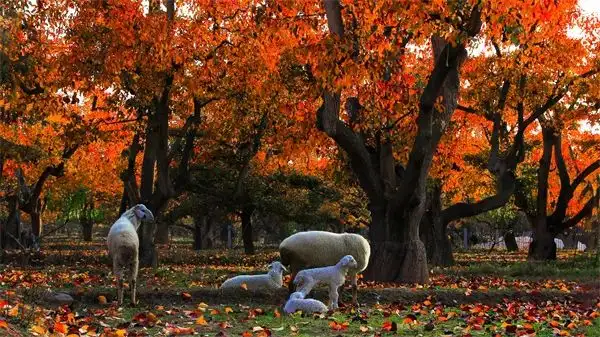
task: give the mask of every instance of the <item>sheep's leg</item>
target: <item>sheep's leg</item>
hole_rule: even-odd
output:
[[[135,306],[136,304],[137,306],[136,291],[136,285],[137,281],[138,267],[139,263],[138,259],[135,259],[132,264],[132,269],[130,274],[131,276],[130,286],[131,296],[131,304]]]
[[[117,263],[113,263],[113,272],[115,275],[117,279],[117,292],[118,304],[122,306],[123,300],[123,268],[119,267]]]
[[[357,306],[359,306],[359,304],[357,300],[357,274],[350,274],[351,278],[352,294],[352,303]]]
[[[303,282],[299,287],[298,291],[302,292],[305,295],[303,296],[307,296],[309,293],[314,287],[318,282],[315,279],[311,278],[305,278],[303,281]]]
[[[338,289],[339,285],[335,284],[330,284],[329,287],[329,308],[330,310],[334,310],[338,308],[338,296],[339,298]]]
[[[288,296],[292,294],[295,290],[294,280],[297,274],[297,271],[292,271],[290,280],[288,284]]]

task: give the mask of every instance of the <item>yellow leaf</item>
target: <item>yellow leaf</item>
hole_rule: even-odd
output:
[[[106,304],[107,302],[107,300],[105,296],[101,295],[99,297],[98,295],[98,300],[99,304]]]
[[[116,337],[126,337],[127,333],[127,330],[125,329],[120,329],[116,331],[114,335]]]
[[[227,307],[224,309],[225,313],[232,313],[233,311],[234,310],[230,307]]]
[[[46,333],[46,329],[43,327],[36,325],[35,325],[30,328],[30,331],[36,334],[38,334],[42,335]]]
[[[19,307],[20,306],[16,305],[8,311],[8,316],[11,317],[16,317],[18,315],[19,311]]]
[[[204,317],[205,316],[201,316],[196,320],[196,324],[201,325],[206,325],[208,324]]]
[[[28,103],[30,104],[27,104],[26,108],[26,112],[28,112],[32,110],[33,108],[33,103]]]
[[[242,283],[240,287],[245,290],[248,290],[247,284],[246,283]]]
[[[359,328],[362,333],[363,331],[363,333],[368,331],[369,330],[368,327],[364,326],[360,326],[360,328]]]

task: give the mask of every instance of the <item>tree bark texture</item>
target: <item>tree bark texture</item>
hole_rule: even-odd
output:
[[[255,254],[255,249],[253,239],[252,216],[254,211],[254,207],[251,206],[242,208],[241,217],[242,235],[244,247],[245,254]]]

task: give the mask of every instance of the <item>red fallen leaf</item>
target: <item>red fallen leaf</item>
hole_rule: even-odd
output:
[[[281,315],[277,308],[274,310],[274,317],[276,318],[280,318],[281,316]]]
[[[191,300],[192,296],[192,295],[186,292],[184,292],[181,294],[183,299],[186,300]]]
[[[413,314],[409,314],[403,319],[403,323],[406,324],[410,324],[416,321],[417,319],[415,315]]]
[[[244,331],[242,334],[242,337],[252,337],[253,335],[252,333],[248,331]]]
[[[344,330],[345,330],[348,328],[349,324],[348,322],[339,323],[334,321],[331,321],[329,324],[330,328],[337,331]]]
[[[65,334],[68,332],[68,327],[66,324],[59,322],[55,322],[54,327],[53,327],[55,332],[59,332]]]
[[[224,321],[226,322],[222,322],[218,324],[220,328],[224,329],[232,327],[232,325],[228,323],[230,322]]]
[[[0,300],[0,309],[2,309],[7,306],[8,306],[8,301],[4,300]]]
[[[554,320],[552,321],[550,321],[549,324],[550,326],[555,328],[559,326],[560,324],[560,323]]]
[[[2,320],[0,320],[0,328],[2,328],[7,329],[8,327],[8,325],[6,321]]]
[[[263,329],[265,330],[260,331],[257,333],[257,337],[270,337],[271,335],[271,331],[267,329]]]
[[[397,331],[397,326],[396,322],[385,321],[383,324],[382,329],[382,330],[387,331]]]

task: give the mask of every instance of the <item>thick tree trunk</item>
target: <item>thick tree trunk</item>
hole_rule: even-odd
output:
[[[452,266],[454,262],[451,245],[446,230],[447,226],[443,221],[441,214],[441,189],[439,185],[435,185],[428,194],[428,211],[424,216],[420,228],[420,237],[425,246],[429,263],[435,266]]]
[[[81,222],[83,240],[86,242],[91,242],[93,238],[93,222],[91,221],[83,221],[85,222]]]
[[[253,239],[253,234],[252,223],[251,218],[255,207],[249,207],[244,207],[241,213],[242,236],[243,240],[244,248],[246,254],[255,254],[255,249]]]
[[[201,216],[199,217],[195,217],[194,220],[194,230],[193,239],[194,237],[193,245],[193,249],[195,250],[199,250],[203,249],[202,241],[203,237],[202,232],[203,227],[206,225],[206,216]]]
[[[154,237],[156,225],[155,222],[144,222],[141,226],[138,232],[140,242],[139,253],[139,261],[140,267],[158,267],[158,253],[153,239]]]
[[[169,243],[169,227],[167,223],[163,222],[159,222],[156,226],[157,226],[154,242],[157,244],[165,244]]]
[[[505,244],[507,251],[518,251],[518,246],[514,233],[511,231],[507,231],[503,236]]]
[[[32,229],[32,233],[34,234],[36,238],[40,238],[42,231],[42,222],[41,213],[39,210],[35,210],[30,213],[30,217]]]
[[[547,230],[545,226],[540,226],[535,229],[533,241],[531,242],[529,247],[528,258],[531,260],[545,261],[548,260],[556,260],[557,256],[557,249],[556,244],[554,241],[554,235]]]
[[[19,211],[19,202],[18,197],[14,196],[9,196],[8,199],[9,214],[5,224],[3,224],[2,229],[0,233],[2,245],[0,248],[5,249],[15,249],[20,248],[19,242],[15,240],[20,240],[21,224]]]

